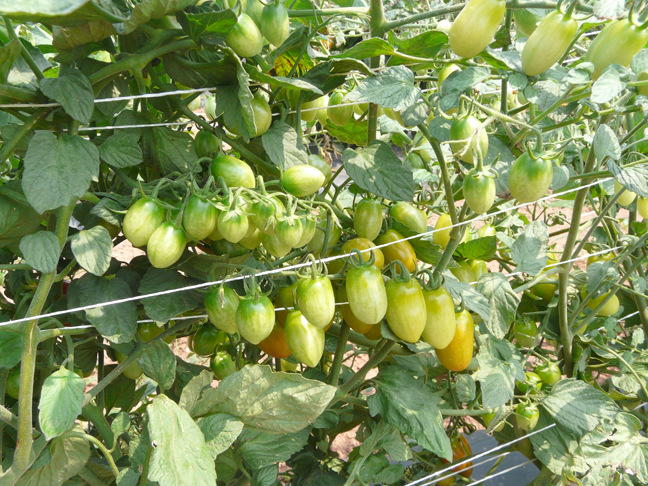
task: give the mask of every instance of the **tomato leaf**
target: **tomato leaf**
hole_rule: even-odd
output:
[[[496,338],[501,339],[505,337],[510,325],[514,320],[518,304],[520,300],[518,296],[513,290],[507,277],[500,273],[485,273],[479,279],[477,285],[477,291],[489,300],[489,319],[484,321],[488,329]]]
[[[227,37],[237,21],[236,13],[232,9],[222,10],[214,1],[207,4],[189,6],[183,11],[177,12],[176,17],[185,32],[194,40],[199,40],[208,44],[217,44]]]
[[[129,411],[133,401],[137,398],[135,391],[136,384],[134,380],[128,378],[121,373],[116,379],[109,384],[104,391],[105,408],[108,413],[113,409],[121,409],[125,411]],[[105,373],[106,375],[112,371],[117,365],[109,365],[105,367]]]
[[[40,88],[43,93],[50,98],[55,100],[60,103],[68,115],[82,123],[88,124],[94,108],[94,93],[89,79],[77,69],[68,69],[64,75],[54,78],[45,78],[40,81]]]
[[[244,428],[238,439],[235,453],[244,459],[247,465],[256,470],[280,462],[288,460],[294,454],[299,451],[306,445],[312,427],[307,427],[302,430],[297,432],[281,434],[270,433],[250,428]]]
[[[516,376],[523,372],[521,365],[516,359],[511,359],[503,361],[495,357],[486,350],[481,350],[477,355],[477,360],[479,364],[479,371],[473,375],[473,379],[480,382],[480,388],[482,392],[482,402],[484,408],[496,408],[510,401],[514,395]]]
[[[95,145],[79,136],[63,135],[58,139],[52,132],[38,131],[31,140],[25,158],[25,170],[22,181],[22,186],[27,199],[37,212],[42,213],[47,210],[54,209],[69,204],[73,198],[80,198],[89,187],[92,180],[96,180],[99,169],[99,152]]]
[[[143,160],[143,154],[138,142],[139,136],[137,133],[133,134],[127,130],[120,130],[113,135],[107,138],[99,147],[99,153],[102,160],[113,167],[120,168],[132,167],[141,164]]]
[[[150,458],[149,473],[149,479],[158,482],[160,486],[213,486],[216,482],[216,472],[214,462],[201,430],[188,413],[165,395],[158,395],[147,407],[149,436],[151,442],[155,444]]]
[[[41,392],[41,396],[38,408],[40,428],[49,440],[60,435],[73,426],[76,419],[81,413],[85,384],[84,380],[77,374],[64,368],[60,368],[45,379]]]
[[[457,397],[461,402],[466,404],[471,402],[475,398],[476,390],[476,385],[474,380],[472,376],[467,374],[459,374],[455,376],[455,381]]]
[[[462,259],[475,260],[490,260],[494,255],[497,249],[497,239],[494,235],[481,238],[476,238],[460,244],[457,248],[456,252],[464,258]]]
[[[620,74],[615,68],[610,68],[605,71],[595,82],[592,86],[590,100],[595,103],[601,104],[609,102],[613,99],[626,88],[626,83],[622,82],[620,78]]]
[[[608,160],[608,168],[618,182],[627,189],[635,193],[641,197],[648,197],[648,164],[635,166],[626,168],[621,167],[611,160]]]
[[[191,172],[195,167],[196,162],[198,158],[195,152],[193,137],[186,132],[174,130],[168,127],[156,127],[151,129],[150,136],[145,136],[144,139],[150,142],[150,152],[145,153],[146,157],[152,164],[159,165],[165,174],[178,171],[182,173]]]
[[[81,231],[72,237],[71,244],[72,252],[82,268],[95,275],[101,276],[109,269],[113,247],[113,243],[107,229],[101,226],[96,226],[88,230]]]
[[[164,390],[168,390],[173,385],[176,375],[176,360],[175,355],[166,342],[162,340],[158,340],[151,343],[146,344],[144,351],[138,358],[137,362],[146,376],[152,379]]]
[[[229,448],[243,430],[244,424],[230,415],[224,414],[216,414],[198,419],[197,423],[203,433],[206,443],[214,459],[220,454]]]
[[[28,264],[33,268],[43,273],[48,273],[56,270],[61,249],[60,248],[58,239],[55,234],[49,231],[41,231],[28,235],[22,238],[20,242],[20,250]]]
[[[511,247],[511,255],[512,259],[517,265],[516,272],[522,272],[534,276],[540,274],[546,265],[549,236],[548,228],[544,222],[537,220],[527,225],[522,233],[515,240]]]
[[[194,309],[203,303],[203,299],[202,294],[195,290],[190,290],[144,299],[143,302],[144,308],[148,316],[152,319],[158,322],[166,322],[180,314]],[[139,291],[142,295],[186,287],[186,286],[196,282],[184,277],[176,271],[162,269],[150,268],[143,277],[139,287]]]
[[[273,163],[285,170],[296,165],[308,165],[308,157],[296,132],[291,126],[283,122],[275,122],[267,132],[262,135],[262,140],[263,146],[268,156]]]
[[[234,59],[236,63],[237,82],[227,86],[220,87],[216,92],[216,116],[222,116],[226,126],[232,128],[236,127],[240,135],[247,141],[254,135],[255,131],[254,116],[251,104],[253,96],[249,89],[249,76],[241,64],[240,60],[232,54],[230,57]]]
[[[124,33],[128,34],[132,32],[139,26],[148,22],[153,19],[160,19],[166,16],[174,13],[196,3],[195,0],[143,0],[137,4],[131,13],[130,18],[124,22]]]
[[[7,77],[15,62],[21,54],[21,45],[19,40],[14,39],[4,46],[0,47],[0,83],[5,84],[7,81]]]
[[[11,369],[20,362],[22,351],[22,338],[20,333],[4,329],[5,330],[0,330],[0,369]]]
[[[421,91],[415,84],[414,74],[410,69],[403,66],[396,66],[387,68],[379,74],[365,79],[359,83],[357,87],[351,92],[345,96],[345,100],[350,102],[361,101],[369,102],[377,104],[385,108],[390,108],[400,111],[414,104],[421,97]]]
[[[476,313],[485,321],[488,321],[490,317],[490,305],[488,300],[471,286],[458,280],[447,270],[444,274],[445,280],[444,287],[451,295],[454,299],[463,300],[467,308]]]
[[[397,48],[399,52],[412,56],[433,59],[447,43],[448,38],[446,34],[442,32],[433,30],[429,30],[413,37],[401,39],[394,35],[392,30],[388,34],[390,42]],[[411,62],[411,60],[406,60],[402,57],[393,56],[389,61],[390,65],[402,64]]]

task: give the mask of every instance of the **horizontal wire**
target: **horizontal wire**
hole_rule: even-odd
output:
[[[508,473],[514,470],[525,466],[534,462],[534,460],[527,460],[526,462],[513,466],[505,470],[498,472],[486,477],[471,483],[470,484],[474,486],[475,485],[481,484],[491,479]]]
[[[209,282],[205,282],[175,289],[170,289],[158,292],[84,306],[42,314],[37,316],[27,317],[0,323],[0,328],[20,323],[48,317],[54,317],[87,310],[132,302],[171,294],[189,290],[196,290],[220,284],[227,280],[231,282],[243,280],[253,275],[240,275],[232,278]],[[440,231],[445,231],[493,216],[515,210],[544,200],[553,198],[593,186],[614,178],[610,177],[605,179],[541,198],[536,201],[525,203],[488,214],[481,215],[471,220],[462,221],[444,228],[434,229],[388,243],[365,249],[358,250],[362,253],[418,238]],[[309,261],[286,267],[282,267],[261,272],[255,274],[255,277],[263,277],[291,270],[295,270],[311,266],[314,263]],[[353,253],[330,256],[316,261],[315,264],[328,263],[336,260],[350,257]]]
[[[185,125],[193,124],[193,121],[188,121],[186,122],[171,122],[151,124],[133,125],[119,125],[111,126],[89,127],[82,127],[78,129],[79,132],[90,131],[110,130],[119,129],[147,128],[158,127],[163,127]]]
[[[506,456],[510,454],[510,452],[505,452],[488,458],[483,461],[476,463],[474,463],[468,467],[474,468],[479,466],[493,461]],[[458,471],[453,471],[452,474],[447,475],[440,478],[435,478],[433,482],[439,482],[444,480],[455,476],[462,473],[463,469]],[[430,484],[432,483],[427,483]]]

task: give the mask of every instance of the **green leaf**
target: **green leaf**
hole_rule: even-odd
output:
[[[159,164],[165,174],[177,171],[184,173],[193,171],[198,158],[196,154],[192,137],[188,132],[172,130],[170,127],[158,127],[152,128],[153,150],[152,156],[153,156],[155,163]]]
[[[20,242],[20,250],[27,263],[36,270],[43,273],[48,273],[56,270],[61,249],[60,248],[58,239],[55,234],[49,231],[41,231],[28,235],[22,238]]]
[[[113,247],[113,243],[107,229],[102,226],[96,226],[88,230],[82,230],[71,238],[71,246],[72,252],[83,269],[95,275],[100,276],[104,274],[110,265]]]
[[[446,142],[450,140],[450,131],[451,121],[441,116],[437,116],[430,121],[429,128],[431,134],[433,138],[440,142]]]
[[[137,327],[137,316],[136,305],[133,301],[120,304],[104,306],[86,310],[85,313],[87,318],[100,334],[112,342],[121,343],[131,341],[134,337]],[[132,297],[131,291],[127,283],[119,278],[108,279],[87,274],[79,279],[74,279],[68,289],[68,308],[80,307]]]
[[[0,330],[0,368],[5,369],[10,369],[17,365],[20,362],[22,353],[22,337],[20,333],[7,330]]]
[[[532,276],[536,276],[542,272],[547,262],[547,253],[549,241],[549,233],[546,225],[543,221],[537,220],[524,227],[524,231],[515,240],[511,248],[511,256],[513,261],[517,264],[516,271],[526,273]]]
[[[192,39],[201,41],[207,44],[216,44],[223,41],[229,34],[237,21],[237,17],[235,11],[230,9],[221,11],[213,9],[217,4],[214,3],[205,5],[196,5],[187,7],[184,11],[178,12],[176,16],[183,29]]]
[[[602,73],[598,80],[596,80],[592,86],[590,100],[595,103],[601,104],[609,102],[621,93],[626,87],[625,83],[621,81],[619,72],[614,69],[609,69]]]
[[[119,474],[116,481],[116,486],[137,486],[140,481],[141,474],[133,469],[128,468],[126,469],[122,469]]]
[[[482,393],[482,403],[484,408],[496,408],[508,402],[513,398],[514,394],[516,378],[524,374],[520,363],[515,359],[511,359],[507,361],[502,361],[493,356],[486,351],[482,352],[481,349],[477,356],[479,367],[479,371],[473,375],[474,379],[480,382],[480,386]]]
[[[419,381],[412,377],[404,370],[397,366],[390,366],[382,369],[374,380],[376,391],[374,395],[369,396],[367,400],[370,412],[373,417],[380,415],[382,419],[407,435],[415,439],[421,446],[445,459],[452,460],[452,453],[450,443],[443,426],[443,419],[438,409],[440,399]]]
[[[77,69],[68,69],[64,75],[57,78],[45,78],[40,81],[40,89],[47,97],[53,99],[61,104],[67,114],[81,123],[86,124],[90,121],[94,107],[94,93],[89,79]]]
[[[490,303],[483,295],[476,291],[473,287],[466,283],[460,282],[447,270],[444,274],[445,280],[444,287],[451,295],[454,299],[459,300],[463,299],[467,308],[476,313],[485,321],[488,321],[490,317]]]
[[[496,63],[489,62],[489,64],[494,65],[494,67],[502,67],[505,69],[511,69],[523,74],[523,70],[520,51],[507,51],[495,50],[488,47],[486,49],[487,54],[484,56],[485,60],[489,61],[489,57],[497,61]]]
[[[242,136],[245,141],[249,140],[255,134],[256,130],[254,119],[254,115],[251,103],[253,96],[249,88],[249,76],[243,67],[240,60],[235,55],[230,56],[235,60],[236,66],[237,82],[227,86],[220,87],[216,92],[216,116],[223,116],[224,123],[230,129],[235,127],[238,133]]]
[[[457,95],[472,88],[476,84],[484,81],[490,77],[490,69],[483,67],[473,67],[471,66],[459,72],[453,73],[448,77],[449,83],[444,82],[442,85],[441,94],[444,99],[447,96]]]
[[[597,295],[600,295],[609,291],[611,287],[609,282],[616,281],[619,277],[618,271],[613,268],[616,263],[609,261],[596,261],[587,266],[587,286],[588,292],[594,289],[603,281],[607,282],[598,290]]]
[[[15,62],[21,54],[21,44],[19,40],[15,39],[0,48],[0,84],[7,84],[7,77]]]
[[[158,322],[166,322],[180,314],[194,309],[203,304],[203,297],[201,293],[196,290],[188,290],[190,291],[177,292],[157,297],[149,298],[143,300],[143,304],[147,315],[152,319]],[[185,287],[191,283],[194,283],[177,272],[172,270],[150,268],[143,277],[139,287],[139,291],[142,295],[181,288]]]
[[[494,255],[497,250],[497,238],[494,236],[488,236],[486,237],[478,238],[462,243],[458,246],[456,251],[465,259],[474,260],[490,260]]]
[[[571,434],[566,433],[558,427],[553,427],[538,434],[533,435],[529,439],[533,445],[534,455],[555,474],[562,474],[563,470],[568,464],[572,463],[574,455],[579,455],[579,444]],[[539,430],[553,423],[547,413],[541,409],[540,412],[540,418],[535,430]]]
[[[134,380],[128,378],[121,373],[117,378],[108,385],[104,391],[104,396],[105,408],[107,412],[111,411],[113,409],[122,409],[126,411],[130,410],[130,409],[135,393],[136,384]],[[117,365],[107,365],[105,368],[105,373],[106,375],[112,371]]]
[[[23,176],[22,185],[26,198],[38,213],[42,213],[47,210],[55,209],[69,204],[77,198],[81,197],[90,186],[91,181],[96,180],[99,169],[99,153],[95,145],[79,136],[62,135],[58,140],[53,133],[46,131],[37,131],[30,142],[24,162],[25,168]]]
[[[310,432],[310,426],[298,432],[279,434],[274,434],[258,430],[251,429],[246,427],[239,437],[236,449],[236,454],[244,459],[246,464],[251,468],[256,470],[279,462],[287,461],[295,453],[299,451],[306,445]]]
[[[113,135],[107,138],[99,147],[99,154],[101,159],[108,164],[117,168],[123,168],[136,166],[143,162],[143,153],[138,143],[139,134],[130,132],[127,130],[120,130]]]
[[[341,59],[350,58],[360,60],[372,57],[383,55],[387,56],[398,55],[396,51],[389,42],[379,37],[374,37],[369,39],[363,40],[344,52],[333,57]]]
[[[247,426],[275,433],[290,433],[300,431],[312,423],[324,410],[334,396],[336,388],[317,381],[307,379],[297,374],[272,371],[268,366],[248,365],[241,370],[232,374],[220,382],[218,388],[205,391],[194,407],[194,416],[201,416],[216,413],[226,413],[239,419]]]
[[[350,121],[343,126],[338,126],[330,123],[327,129],[330,135],[343,143],[361,146],[367,146],[367,127],[368,125],[366,119],[360,120],[352,117]]]
[[[402,39],[395,36],[391,30],[388,35],[391,43],[401,52],[409,56],[413,56],[433,59],[447,43],[448,38],[445,33],[439,31],[429,30],[413,37],[406,38]],[[406,61],[401,58],[393,58],[389,60],[390,65],[399,64],[412,61]]]
[[[267,155],[274,164],[285,170],[296,165],[308,165],[308,157],[295,130],[289,125],[283,122],[279,121],[274,123],[268,131],[262,135],[262,143]]]
[[[176,360],[175,355],[166,342],[162,340],[158,340],[151,343],[146,344],[144,351],[137,359],[138,364],[147,376],[157,382],[160,387],[164,390],[169,390],[175,381],[176,371]]]
[[[345,96],[345,100],[353,102],[358,101],[362,101],[374,103],[386,108],[390,108],[399,111],[404,109],[414,104],[421,97],[421,91],[415,84],[414,74],[409,68],[402,66],[396,66],[387,68],[379,74],[362,80],[354,90]]]
[[[505,337],[509,327],[515,318],[516,310],[520,300],[518,296],[513,290],[507,277],[500,273],[488,273],[481,276],[477,284],[476,290],[484,296],[489,302],[489,319],[485,320],[486,327],[493,335],[499,339],[503,339]]]
[[[165,395],[159,395],[147,406],[149,436],[152,443],[156,443],[150,458],[149,473],[149,479],[158,482],[160,486],[214,486],[216,482],[216,472],[214,462],[201,430],[188,413]]]
[[[6,15],[12,19],[21,21],[42,22],[54,23],[60,17],[66,17],[79,18],[75,14],[90,0],[70,0],[53,2],[48,0],[33,0],[26,2],[22,1],[18,2],[10,0],[0,0],[0,14]]]
[[[455,376],[455,382],[457,397],[462,403],[467,404],[471,402],[475,398],[476,390],[476,386],[475,381],[471,375],[463,374],[459,374]]]
[[[631,68],[634,73],[640,73],[648,69],[648,49],[643,49],[634,56],[630,64]]]
[[[601,124],[597,130],[592,141],[592,145],[597,159],[600,163],[607,157],[615,161],[620,159],[622,152],[618,139],[613,129],[611,129],[607,124]]]
[[[119,412],[114,418],[111,424],[111,429],[115,437],[118,437],[123,434],[127,432],[131,426],[130,417],[126,412]]]
[[[73,426],[76,419],[81,413],[84,394],[85,382],[79,375],[64,368],[60,368],[45,379],[41,392],[41,396],[38,407],[39,411],[39,421],[40,427],[48,440],[60,435]]]
[[[204,435],[207,447],[209,448],[211,454],[214,459],[230,447],[240,434],[244,426],[242,422],[231,416],[226,414],[216,414],[198,419],[197,423]]]
[[[288,78],[281,76],[271,76],[265,73],[261,72],[257,66],[248,64],[244,64],[244,68],[252,80],[268,84],[274,87],[281,87],[291,89],[296,89],[308,91],[319,95],[323,94],[320,88],[308,81],[297,78]]]
[[[179,405],[186,410],[189,414],[193,416],[193,408],[195,404],[201,396],[204,391],[210,388],[214,379],[213,372],[204,369],[199,375],[192,378],[187,385],[183,387],[179,401]]]
[[[374,141],[368,147],[356,150],[350,148],[346,149],[343,155],[344,168],[354,182],[364,190],[393,201],[409,201],[413,198],[415,186],[411,167],[403,164],[388,144],[378,141]]]
[[[547,110],[562,98],[568,88],[568,86],[552,79],[547,79],[536,83],[532,86],[525,88],[524,93],[529,101],[539,106],[541,110]]]
[[[619,410],[615,402],[605,394],[585,382],[574,379],[565,379],[554,386],[550,395],[543,400],[541,404],[560,426],[578,436],[582,436],[587,432],[592,430],[600,424],[602,420],[613,420]]]
[[[27,470],[15,485],[20,486],[60,486],[80,472],[90,457],[90,444],[86,439],[77,437],[55,438],[41,455],[42,458],[47,452],[49,459],[44,465],[37,466],[38,460]],[[83,433],[84,429],[78,424],[71,430],[76,433]]]
[[[612,160],[608,160],[608,169],[619,183],[627,189],[635,193],[644,198],[648,197],[648,164],[635,166],[631,167],[623,168],[618,165]]]
[[[60,51],[68,51],[74,49],[75,47],[94,42],[98,42],[112,35],[117,34],[114,24],[101,20],[95,20],[78,25],[65,27],[53,26],[53,46]],[[57,57],[57,60],[62,60]]]
[[[134,31],[139,26],[148,22],[153,19],[160,19],[164,17],[175,13],[197,2],[194,0],[143,0],[135,6],[136,7],[132,10],[130,18],[124,22],[125,33],[128,34]]]

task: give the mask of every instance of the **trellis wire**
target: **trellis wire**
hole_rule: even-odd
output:
[[[18,319],[0,323],[0,327],[4,327],[43,318],[54,317],[111,305],[115,305],[167,295],[188,290],[196,290],[220,284],[227,280],[231,282],[243,280],[252,276],[253,275],[241,275],[227,279],[223,279],[211,282],[205,282],[175,289],[171,289],[163,291],[100,303],[47,313],[35,316]],[[462,221],[444,228],[434,229],[398,240],[362,250],[359,252],[366,252],[382,248],[413,239],[458,227],[496,215],[505,213],[533,204],[540,201],[557,197],[602,183],[614,178],[611,177],[541,198],[536,201],[521,204],[492,213],[479,216],[471,220]],[[263,277],[287,271],[300,269],[314,265],[309,261],[286,267],[282,267],[261,272],[255,273],[255,277]],[[353,254],[341,254],[318,260],[314,263],[321,264],[349,257]]]

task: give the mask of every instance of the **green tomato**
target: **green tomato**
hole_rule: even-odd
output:
[[[618,64],[625,67],[629,67],[632,59],[641,49],[643,49],[648,41],[648,31],[642,26],[635,25],[627,18],[610,22],[598,35],[594,41],[590,44],[584,60],[593,63],[595,67],[593,75],[593,79],[598,79],[604,69],[611,64]]]
[[[275,234],[270,234],[264,231],[261,235],[261,242],[266,251],[276,258],[282,258],[289,254],[292,249],[292,247],[283,244]]]
[[[324,330],[311,324],[303,315],[299,310],[293,310],[287,315],[284,329],[286,341],[291,352],[296,359],[310,367],[315,367],[319,362],[323,354],[325,339],[325,334]]]
[[[534,14],[528,9],[514,9],[513,12],[515,23],[516,30],[524,37],[530,37],[533,33],[537,27],[542,18]]]
[[[262,24],[262,16],[264,5],[258,0],[246,0],[243,4],[243,11],[253,20],[256,25],[260,28]]]
[[[335,296],[331,282],[329,278],[324,276],[314,276],[303,278],[298,284],[296,293],[298,306],[305,318],[314,326],[322,329],[328,326],[335,314]]]
[[[137,380],[141,375],[142,377],[143,372],[137,362],[138,361],[134,361],[124,370],[122,374],[128,378],[132,380]],[[129,357],[117,351],[115,351],[118,364],[123,362]]]
[[[236,366],[233,361],[231,356],[225,351],[219,351],[211,358],[210,363],[210,367],[214,374],[218,380],[223,380],[228,376],[236,372]]]
[[[261,18],[261,32],[266,39],[272,44],[277,47],[281,46],[288,37],[290,28],[290,23],[287,9],[283,3],[275,2],[267,5],[263,7]]]
[[[318,169],[324,176],[324,185],[328,184],[332,177],[332,169],[328,162],[322,157],[313,153],[308,156],[308,164]]]
[[[393,204],[390,209],[390,216],[397,221],[406,226],[417,234],[423,233],[427,231],[427,214],[422,210],[406,202],[399,201]]]
[[[637,202],[637,208],[638,212],[642,217],[644,220],[648,219],[648,198],[646,198],[640,197]]]
[[[261,231],[252,225],[250,224],[248,232],[238,243],[240,245],[249,250],[253,250],[257,248],[261,243]]]
[[[353,105],[343,106],[336,106],[343,104],[344,93],[337,91],[330,96],[327,111],[327,116],[331,123],[338,126],[343,126],[350,122],[353,116]]]
[[[483,226],[479,228],[477,232],[477,236],[480,238],[495,236],[496,236],[497,232],[496,228],[492,225],[488,224],[484,224]]]
[[[442,286],[437,289],[424,290],[423,294],[426,306],[426,325],[421,337],[426,342],[437,349],[443,349],[447,347],[453,339],[456,331],[456,322],[454,304],[451,296]]]
[[[531,348],[535,344],[538,331],[537,325],[534,322],[527,320],[523,321],[519,321],[515,322],[514,329],[514,333],[517,345],[521,347],[527,348]]]
[[[441,88],[442,83],[454,72],[461,71],[461,69],[458,65],[453,63],[446,64],[439,72],[438,75],[437,85]]]
[[[306,197],[314,194],[324,185],[325,177],[323,173],[318,169],[310,165],[295,165],[284,171],[281,177],[281,182],[284,189],[295,197]]]
[[[506,11],[506,2],[502,0],[470,0],[456,18],[450,30],[449,37],[450,47],[458,57],[471,58],[477,56],[490,44],[504,18]]]
[[[301,219],[297,217],[289,216],[277,221],[275,229],[276,235],[278,239],[283,245],[291,248],[295,248],[299,242],[300,242],[303,230]]]
[[[557,364],[553,363],[544,363],[535,367],[535,372],[540,378],[543,384],[552,386],[558,383],[562,378],[562,374],[561,370]]]
[[[409,163],[413,170],[414,169],[425,169],[425,165],[423,160],[421,156],[416,152],[411,152],[407,157],[405,160]]]
[[[365,238],[371,241],[377,238],[381,230],[383,221],[382,206],[378,200],[374,199],[363,199],[355,205],[353,219],[354,229],[358,237]]]
[[[468,143],[467,141],[476,131],[480,124],[479,120],[470,115],[453,119],[450,129],[451,146],[452,150],[455,155],[464,150]],[[461,158],[462,161],[469,163],[477,163],[476,151],[480,150],[483,158],[485,158],[489,147],[488,135],[485,129],[482,129],[478,137],[473,137],[470,147]]]
[[[197,157],[206,157],[218,153],[221,146],[220,139],[212,133],[206,130],[200,130],[196,135],[194,141],[194,146]]]
[[[387,283],[386,290],[388,305],[386,314],[386,318],[390,328],[397,337],[407,342],[414,343],[418,341],[422,334],[426,326],[427,320],[427,315],[426,304],[420,284],[415,278],[408,281],[398,281],[392,280]]]
[[[222,176],[228,187],[233,188],[243,187],[246,188],[256,188],[256,179],[250,166],[245,162],[229,155],[221,154],[214,159],[211,165],[210,170],[215,179]]]
[[[314,236],[317,228],[316,220],[309,215],[301,216],[302,233],[300,239],[295,246],[295,248],[300,248],[310,243]]]
[[[614,189],[615,193],[620,192],[618,191],[623,191],[617,201],[621,206],[626,207],[630,205],[636,198],[636,194],[626,189],[619,183],[615,179],[614,184]]]
[[[237,243],[245,237],[249,228],[249,222],[247,216],[238,210],[228,210],[221,213],[218,219],[218,228],[220,233],[224,239],[232,243]]]
[[[211,291],[206,294],[204,300],[204,305],[210,321],[215,327],[229,334],[235,334],[237,330],[235,318],[240,299],[234,290],[227,286],[223,286],[216,290]]]
[[[257,92],[251,102],[251,106],[253,110],[254,118],[254,122],[256,130],[255,137],[261,136],[263,134],[269,129],[272,123],[272,114],[270,106],[266,100]]]
[[[249,217],[250,220],[255,226],[261,230],[265,230],[267,224],[269,219],[275,214],[276,209],[275,205],[268,201],[261,200],[256,202],[251,206],[250,210],[251,214]]]
[[[489,272],[486,263],[482,260],[469,260],[468,262],[472,272],[475,280],[479,280],[480,276]]]
[[[574,19],[558,10],[554,10],[546,16],[528,39],[522,53],[522,66],[526,76],[535,76],[544,72],[560,60],[570,46],[578,29],[578,22]]]
[[[217,346],[224,344],[228,341],[228,337],[226,333],[208,324],[204,324],[189,338],[189,348],[196,354],[203,357],[210,356],[214,354]]]
[[[261,53],[263,49],[263,37],[253,19],[247,13],[241,13],[238,18],[237,22],[232,29],[226,39],[227,45],[232,48],[237,55],[241,57],[252,57]]]
[[[183,226],[188,236],[196,240],[202,240],[208,237],[214,230],[217,226],[218,216],[218,211],[216,207],[208,201],[197,195],[192,195],[188,201],[183,214]]]
[[[508,182],[509,190],[513,197],[517,199],[519,203],[528,203],[536,201],[547,193],[553,178],[553,168],[551,160],[535,156],[528,153],[523,153],[512,165],[509,173]]]
[[[524,404],[520,403],[516,408],[515,414],[516,418],[517,425],[523,430],[527,432],[533,430],[536,426],[539,419],[539,410],[535,405],[531,404]]]
[[[490,424],[495,417],[496,413],[488,413],[483,415],[482,416],[483,420],[486,427],[487,429],[490,425]],[[493,429],[494,432],[501,432],[504,428],[506,424],[506,421],[502,421],[496,425]]]
[[[438,245],[442,248],[445,248],[449,242],[452,228],[448,228],[452,225],[451,217],[447,214],[441,214],[434,227],[435,231],[432,235],[432,240],[434,244]]]
[[[381,271],[373,265],[368,266],[364,266],[353,267],[348,270],[345,285],[346,294],[352,314],[362,323],[369,325],[374,325],[379,323],[386,315],[388,306],[388,301],[386,288]]]
[[[550,302],[553,298],[557,289],[556,285],[552,283],[537,283],[531,288],[531,292],[545,302]],[[558,276],[554,275],[551,277],[543,277],[542,281],[543,280],[548,280],[552,278],[556,278]]]
[[[214,120],[216,117],[216,101],[215,96],[211,95],[213,96],[208,96],[205,103],[205,113],[210,120]]]
[[[146,245],[154,231],[165,221],[165,211],[158,203],[151,199],[143,198],[137,201],[127,212],[122,225],[123,233],[133,246],[138,247],[142,247]]]
[[[320,113],[320,112],[324,112],[324,119],[326,119],[326,108],[328,101],[327,97],[321,96],[314,100],[308,102],[302,103],[301,108],[301,120],[307,123],[312,123]],[[315,108],[319,108],[319,110],[315,110]],[[303,111],[305,110],[313,110],[311,111]]]
[[[619,309],[620,305],[619,300],[615,293],[610,299],[597,313],[598,316],[611,316],[617,313]],[[606,299],[606,298],[609,293],[609,291],[596,298],[591,298],[587,305],[592,310],[596,309],[597,306]],[[581,292],[581,298],[584,299],[588,295],[587,291],[584,287]]]
[[[185,250],[187,239],[184,231],[173,223],[169,222],[165,222],[155,230],[149,239],[147,246],[147,255],[150,262],[155,268],[166,268],[172,265],[178,261]]]
[[[476,281],[476,279],[470,266],[468,262],[463,260],[458,262],[457,261],[458,267],[454,267],[450,269],[451,273],[462,283],[472,283]]]
[[[466,176],[463,182],[463,191],[466,202],[471,210],[478,214],[486,213],[492,206],[495,200],[496,194],[496,186],[493,178],[477,171],[477,169],[472,169]]]
[[[275,315],[274,308],[270,300],[265,296],[260,296],[252,298],[248,296],[239,303],[235,317],[238,330],[242,337],[251,343],[257,345],[271,334],[275,323]]]
[[[523,382],[517,381],[516,386],[519,391],[524,394],[535,394],[541,390],[543,382],[540,376],[534,372],[525,372],[525,381]]]
[[[147,342],[156,337],[165,331],[164,327],[159,326],[155,323],[150,322],[140,323],[137,333],[143,342]]]
[[[318,225],[314,235],[307,247],[309,252],[312,252],[316,254],[321,254],[323,247],[325,232],[327,225],[326,220]],[[327,245],[327,249],[329,250],[337,244],[341,236],[341,228],[336,225],[333,225],[329,233],[329,237]]]
[[[21,368],[15,368],[9,372],[6,380],[5,387],[5,393],[13,399],[18,400],[19,396],[20,369]]]

